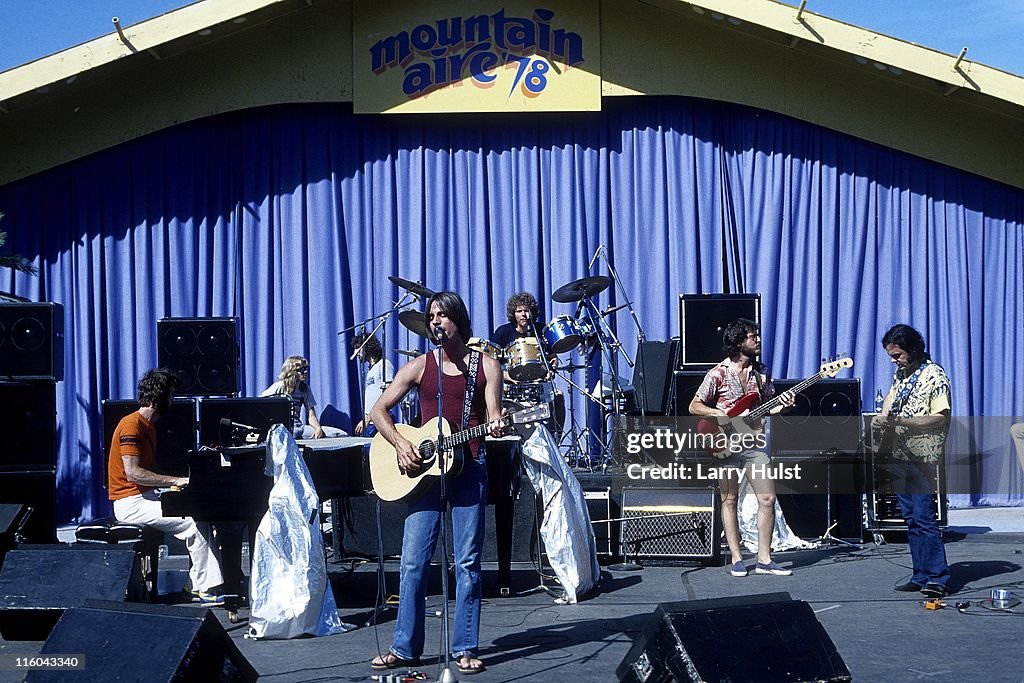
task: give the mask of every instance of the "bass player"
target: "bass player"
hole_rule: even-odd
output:
[[[690,414],[701,417],[724,418],[731,407],[746,394],[756,393],[759,398],[754,405],[772,398],[775,392],[767,366],[757,360],[762,350],[757,322],[740,317],[726,326],[723,331],[723,348],[729,356],[709,370],[689,406]],[[742,557],[737,508],[740,471],[744,471],[758,499],[758,546],[755,573],[781,576],[791,575],[792,571],[777,564],[771,559],[771,545],[775,521],[775,487],[772,479],[755,475],[753,465],[763,465],[762,470],[769,464],[769,455],[763,451],[751,449],[740,452],[729,451],[715,465],[733,475],[719,478],[722,520],[727,543],[731,554],[729,571],[732,576],[743,577],[749,574]],[[768,413],[777,414],[791,410],[794,404],[794,395],[785,391],[779,398],[779,404]],[[757,425],[754,430],[763,432],[763,425]]]

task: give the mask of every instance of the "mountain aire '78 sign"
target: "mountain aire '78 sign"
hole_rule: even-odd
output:
[[[356,0],[354,22],[354,110],[359,113],[581,111],[600,110],[601,97],[598,0],[571,0],[523,2],[400,2],[396,0]]]

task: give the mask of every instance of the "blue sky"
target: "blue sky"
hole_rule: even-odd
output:
[[[902,39],[955,54],[964,46],[969,47],[968,58],[1024,76],[1024,17],[1021,0],[969,0],[962,2],[951,0],[810,0],[807,5],[810,10]],[[180,0],[0,0],[0,14],[4,27],[0,44],[0,72],[113,31],[111,17],[118,16],[123,27],[188,4]],[[800,4],[794,0],[788,4]]]

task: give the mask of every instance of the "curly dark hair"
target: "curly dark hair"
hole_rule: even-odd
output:
[[[891,344],[895,345],[906,351],[911,361],[930,360],[930,356],[927,352],[924,337],[914,328],[905,324],[897,324],[889,329],[882,337],[881,344],[883,348]]]
[[[179,377],[171,370],[165,367],[152,369],[143,374],[138,383],[137,392],[137,399],[140,407],[153,407],[163,412],[169,410],[174,392],[180,383]]]
[[[724,350],[731,359],[738,354],[741,346],[748,334],[759,332],[759,326],[755,321],[745,318],[739,318],[726,325],[723,331],[722,341]]]
[[[532,320],[536,320],[539,313],[539,306],[537,300],[531,293],[523,291],[513,294],[508,300],[506,307],[506,315],[509,323],[516,324],[515,313],[517,308],[521,307],[525,307],[529,309]]]
[[[369,362],[371,366],[383,357],[383,350],[380,342],[375,335],[365,332],[360,332],[355,335],[352,340],[352,347],[353,351],[365,342],[363,349],[366,358]]]
[[[430,312],[435,302],[444,314],[455,323],[463,342],[468,341],[473,335],[468,312],[465,303],[457,293],[452,291],[442,291],[434,294],[428,301],[424,315],[425,324],[428,330],[430,329]]]

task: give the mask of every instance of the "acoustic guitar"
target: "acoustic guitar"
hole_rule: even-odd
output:
[[[489,433],[494,422],[484,423],[466,430],[452,433],[451,424],[446,420],[435,417],[419,428],[403,424],[395,425],[396,429],[419,450],[423,462],[417,471],[403,473],[399,468],[396,448],[379,433],[375,435],[370,445],[369,461],[372,484],[379,498],[386,501],[408,500],[415,497],[432,484],[435,477],[440,477],[443,470],[450,476],[456,476],[462,469],[462,446],[473,439],[482,437]],[[539,404],[509,414],[496,421],[503,427],[515,424],[525,425],[542,421],[550,417],[550,407],[546,404]],[[437,454],[439,423],[442,436],[440,448],[441,458]]]
[[[708,443],[714,440],[715,446],[706,447],[706,451],[720,458],[727,457],[725,444],[729,443],[733,434],[741,434],[753,433],[755,425],[773,409],[781,403],[781,394],[752,409],[761,395],[757,392],[750,392],[741,397],[727,412],[726,417],[707,417],[698,421],[697,430],[700,435],[715,435],[722,433],[729,438],[707,439]],[[824,378],[836,376],[841,370],[852,367],[854,363],[852,358],[846,357],[822,364],[818,373],[800,382],[789,390],[794,394],[798,394]],[[716,447],[719,443],[724,445],[720,448]]]

